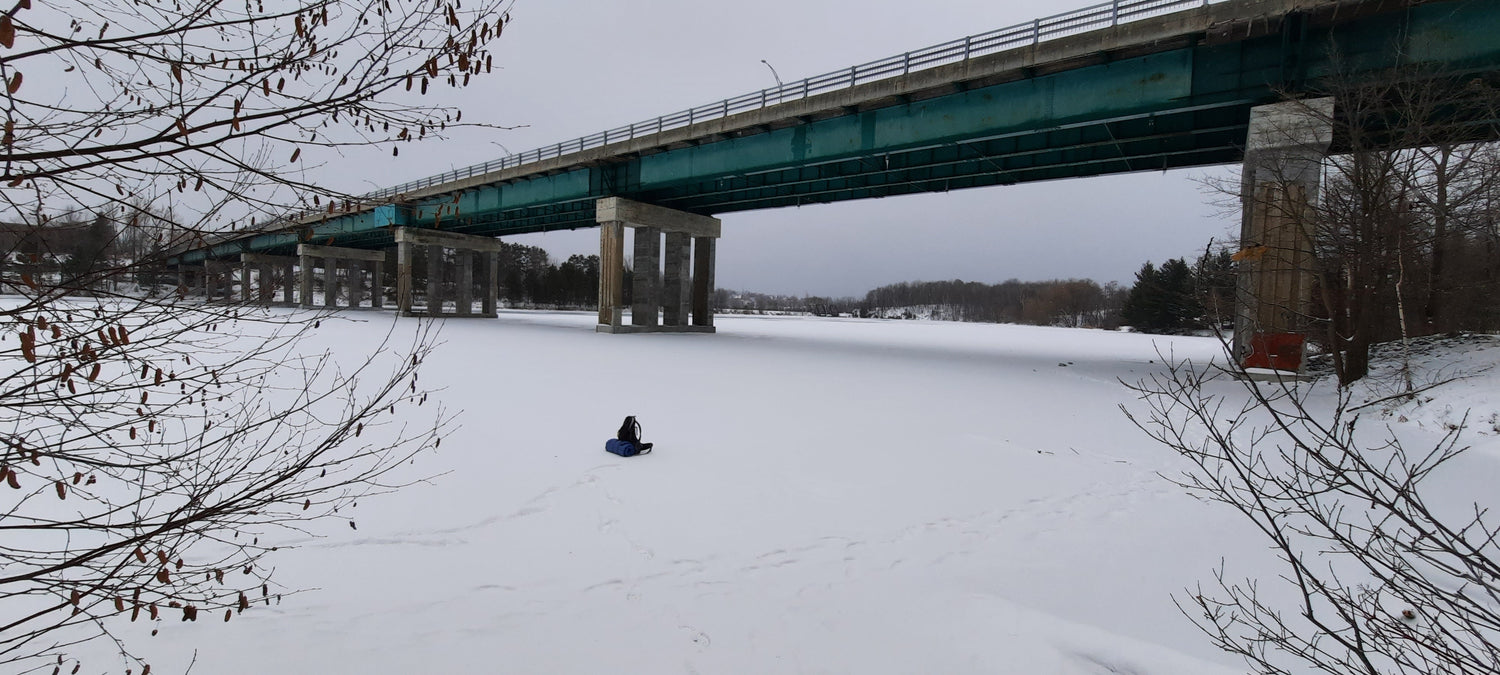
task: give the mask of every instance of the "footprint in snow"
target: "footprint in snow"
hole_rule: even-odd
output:
[[[546,511],[545,508],[533,506],[529,506],[518,510],[506,517],[506,519],[514,519],[521,518],[542,513]]]
[[[711,644],[711,639],[709,635],[689,625],[682,625],[678,628],[689,633],[691,641],[700,648],[708,648]]]
[[[591,585],[583,589],[586,592],[607,588],[623,586],[625,582],[621,579],[613,579]]]

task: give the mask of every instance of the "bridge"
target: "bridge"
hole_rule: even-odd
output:
[[[712,328],[703,293],[711,290],[717,215],[740,211],[1065,178],[1245,162],[1255,110],[1273,116],[1279,101],[1325,95],[1332,78],[1376,78],[1397,68],[1427,64],[1447,74],[1497,75],[1500,63],[1500,3],[1470,0],[1119,0],[1108,3],[966,38],[671,114],[378,191],[351,205],[293,217],[280,229],[251,234],[182,253],[173,262],[183,264],[282,260],[314,244],[330,251],[398,248],[398,306],[411,313],[413,247],[483,250],[498,236],[602,225],[601,326],[619,330],[623,228],[636,230],[635,264],[646,272],[665,262],[666,274],[635,274],[637,329]],[[1328,136],[1322,152],[1339,152],[1341,139]],[[665,327],[656,323],[661,306],[668,311]],[[665,256],[658,239],[667,233]]]

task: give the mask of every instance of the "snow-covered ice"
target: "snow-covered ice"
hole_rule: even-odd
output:
[[[461,427],[406,474],[433,480],[357,504],[357,532],[334,522],[318,526],[319,537],[272,557],[280,584],[309,590],[229,622],[167,623],[142,652],[160,672],[179,672],[196,653],[195,673],[1120,673],[1204,675],[1244,671],[1236,659],[1219,653],[1178,611],[1171,598],[1225,564],[1233,575],[1274,572],[1271,554],[1234,514],[1188,497],[1157,474],[1178,473],[1186,464],[1130,425],[1117,407],[1133,400],[1122,384],[1162,370],[1160,351],[1205,363],[1220,353],[1213,339],[1003,325],[720,316],[718,335],[601,335],[589,313],[503,312],[499,320],[448,321],[421,378],[460,418]],[[385,334],[389,315],[352,313],[324,324],[310,349],[368,350]],[[623,459],[601,449],[625,415],[638,415],[654,453]]]

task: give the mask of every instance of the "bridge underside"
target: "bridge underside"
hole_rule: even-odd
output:
[[[763,209],[1079,177],[1234,163],[1240,159],[1251,106],[1245,104],[1187,112],[1176,112],[1039,131],[1014,132],[984,139],[953,141],[931,146],[882,152],[811,163],[647,184],[617,193],[639,201],[697,213],[716,214]],[[454,227],[500,235],[590,226],[594,217],[593,194],[579,200],[475,216]],[[628,177],[635,166],[626,166],[624,172]]]
[[[624,145],[616,151],[556,160],[534,171],[514,170],[490,182],[469,181],[382,208],[330,215],[283,231],[253,235],[182,255],[181,263],[257,253],[292,254],[299,243],[365,248],[391,246],[393,227],[406,226],[488,236],[596,226],[595,201],[611,195],[703,215],[1046,180],[1241,162],[1251,109],[1293,95],[1326,95],[1329,81],[1381,77],[1393,69],[1414,64],[1439,64],[1445,74],[1474,73],[1492,77],[1500,67],[1500,5],[1462,0],[1427,3],[1352,0],[1311,10],[1221,25],[1208,30],[1096,52],[1081,51],[1064,61],[988,71],[981,77],[900,89],[902,77],[869,85],[901,92],[809,113],[766,118],[762,124],[690,137]],[[1119,35],[1067,39],[1122,43]],[[1004,53],[980,59],[1017,59]]]

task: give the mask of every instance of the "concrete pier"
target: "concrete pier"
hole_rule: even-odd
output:
[[[211,302],[218,300],[229,302],[235,301],[235,272],[234,267],[231,263],[217,260],[208,260],[203,262],[202,291],[206,300]]]
[[[295,278],[294,269],[299,259],[295,257],[250,253],[244,253],[240,255],[247,290],[251,271],[255,271],[255,300],[263,306],[294,304],[293,278]],[[283,293],[281,302],[277,302],[275,296],[279,286]],[[245,300],[249,302],[248,289]]]
[[[379,275],[380,265],[386,260],[384,251],[302,244],[298,246],[298,258],[300,262],[300,289],[299,306],[312,308],[313,288],[316,261],[321,260],[324,282],[324,307],[337,308],[341,306],[338,302],[341,286],[338,270],[341,266],[345,271],[343,285],[349,289],[349,302],[342,306],[348,308],[361,308],[363,298],[366,272],[373,268],[374,281],[370,286],[373,290],[371,308],[381,308]]]
[[[721,235],[721,221],[715,218],[632,201],[611,196],[596,202],[596,218],[601,226],[600,282],[597,331],[611,333],[642,332],[714,332],[711,311],[715,247],[713,242]],[[632,287],[632,319],[629,325],[623,324],[623,233],[626,228],[634,229]],[[662,245],[663,233],[667,244]]]
[[[1234,344],[1234,357],[1244,366],[1296,371],[1301,369],[1303,339],[1308,328],[1313,265],[1314,213],[1321,185],[1321,166],[1332,142],[1334,99],[1326,98],[1262,106],[1252,109],[1241,185],[1242,215],[1240,249],[1235,255],[1238,266]]]
[[[425,229],[398,227],[393,230],[397,248],[397,293],[398,311],[402,316],[463,317],[497,317],[500,243],[499,239]],[[413,258],[418,247],[425,247],[427,256],[426,305],[420,309],[414,306],[413,294],[414,282]],[[473,313],[474,259],[476,255],[482,256],[486,279],[480,314]],[[455,279],[454,311],[446,311],[442,280],[450,276]],[[446,250],[454,251],[453,262],[450,266]]]

